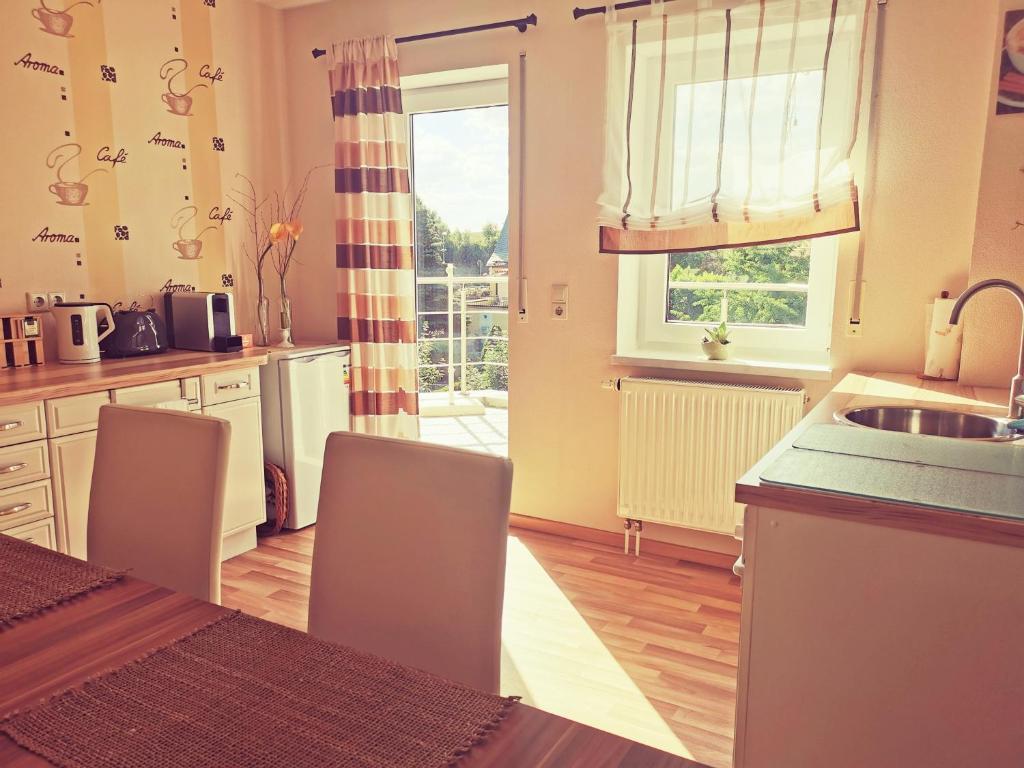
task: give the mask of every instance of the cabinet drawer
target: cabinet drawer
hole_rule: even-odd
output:
[[[52,515],[52,510],[49,481],[45,480],[0,491],[0,532],[6,533],[8,529],[44,518],[50,519]]]
[[[103,391],[81,395],[47,400],[45,402],[47,430],[48,437],[55,437],[97,429],[100,407],[110,403],[109,392]]]
[[[56,550],[55,536],[52,518],[47,518],[3,531],[4,534],[51,550]]]
[[[201,378],[201,394],[203,407],[260,395],[259,381],[259,367],[250,367],[208,374],[204,374]]]
[[[0,488],[6,488],[46,478],[50,476],[48,453],[45,440],[40,440],[35,442],[21,445],[11,446],[0,449]]]
[[[46,436],[43,402],[38,402],[0,407],[0,446],[12,445],[32,441]]]
[[[111,402],[115,404],[138,406],[153,406],[165,402],[178,400],[182,398],[182,389],[181,380],[173,379],[167,381],[138,386],[116,389],[111,391]]]
[[[197,410],[202,407],[201,388],[200,377],[191,377],[181,380],[181,396],[187,401],[189,410]]]

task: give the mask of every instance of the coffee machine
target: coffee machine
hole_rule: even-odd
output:
[[[232,352],[242,349],[241,337],[235,334],[235,322],[232,294],[225,293],[187,292],[189,293],[164,293],[164,312],[169,347],[180,349],[213,352]]]

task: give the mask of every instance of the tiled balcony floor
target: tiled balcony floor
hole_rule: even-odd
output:
[[[486,408],[484,415],[420,417],[421,439],[425,442],[481,451],[503,456],[508,456],[508,409]]]

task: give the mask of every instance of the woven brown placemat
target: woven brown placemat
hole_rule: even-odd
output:
[[[452,765],[496,728],[517,699],[486,694],[370,654],[323,642],[304,633],[241,614],[232,614],[131,664],[98,677],[0,723],[0,732],[61,768],[229,768],[301,768],[327,766],[351,766],[381,768],[438,768]]]
[[[16,539],[0,534],[0,628],[19,618],[23,618],[120,579],[125,574],[108,569],[91,565],[83,561]]]

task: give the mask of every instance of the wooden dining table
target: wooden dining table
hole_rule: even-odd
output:
[[[128,576],[113,584],[0,628],[0,719],[95,676],[124,665],[204,625],[229,610]],[[588,768],[707,768],[703,765],[519,703],[492,734],[459,762],[460,768],[479,768],[484,766]],[[50,765],[45,761],[0,734],[0,765],[10,768]],[[259,722],[260,713],[253,711],[253,723]]]

